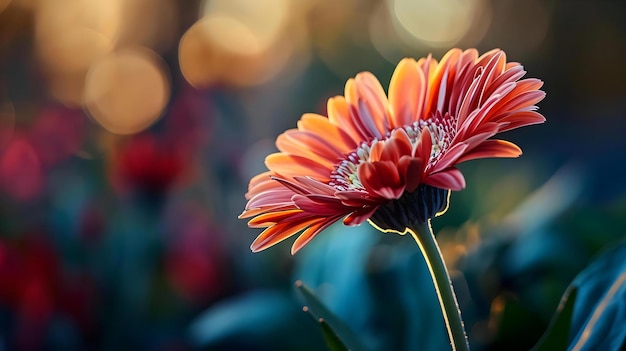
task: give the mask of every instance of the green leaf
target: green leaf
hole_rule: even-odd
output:
[[[312,290],[300,281],[297,281],[295,285],[297,290],[305,303],[304,311],[309,313],[321,326],[322,332],[328,346],[333,351],[338,350],[364,351],[365,349],[353,331],[320,301]]]
[[[324,339],[327,345],[331,351],[347,351],[349,350],[343,343],[335,332],[328,324],[324,319],[321,318],[317,321],[320,325]]]
[[[533,349],[533,351],[543,351],[566,350],[568,345],[568,341],[572,316],[576,299],[577,291],[577,287],[572,287],[566,291],[546,332],[539,341],[537,345]]]

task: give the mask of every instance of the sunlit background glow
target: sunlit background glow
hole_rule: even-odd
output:
[[[456,45],[470,30],[478,17],[479,13],[489,12],[486,1],[476,0],[465,1],[447,0],[389,0],[388,4],[393,17],[393,22],[399,35],[409,41],[407,36],[432,47],[448,47]]]
[[[186,31],[179,44],[179,58],[181,71],[189,83],[196,87],[207,87],[215,84],[250,85],[260,84],[273,77],[288,64],[288,60],[294,56],[296,48],[302,45],[302,28],[295,27],[290,19],[297,11],[296,4],[286,0],[268,0],[251,2],[246,0],[228,1],[204,1],[198,21]]]
[[[117,53],[129,48],[150,51],[151,58],[143,65],[154,65],[153,73],[139,73],[131,80],[148,79],[144,82],[133,82],[138,89],[168,78],[172,74],[161,62],[162,56],[177,52],[176,70],[195,88],[205,89],[217,86],[249,87],[262,85],[276,79],[283,80],[303,74],[311,63],[312,57],[316,57],[338,77],[349,76],[357,71],[394,63],[402,57],[442,50],[453,46],[470,47],[485,41],[496,46],[500,42],[515,42],[513,49],[523,55],[536,49],[545,39],[549,24],[548,9],[539,1],[528,1],[522,5],[513,1],[492,2],[487,0],[455,1],[416,0],[350,1],[229,0],[196,1],[183,9],[171,0],[148,1],[96,0],[41,0],[36,2],[3,0],[0,4],[0,11],[28,11],[33,17],[35,53],[50,97],[71,108],[82,107],[109,132],[127,134],[138,133],[157,119],[168,100],[169,89],[166,83],[155,83],[156,96],[154,106],[148,106],[138,115],[129,100],[105,103],[116,107],[103,107],[101,102],[94,102],[94,95],[102,95],[100,84],[113,84],[111,79],[100,78],[107,65]],[[114,127],[111,119],[126,120],[127,127]],[[125,110],[120,117],[110,117]],[[137,122],[127,121],[137,117]]]
[[[544,79],[547,98],[539,104],[546,124],[508,133],[505,138],[519,144],[525,153],[516,160],[483,160],[460,165],[469,185],[463,192],[453,193],[449,212],[432,222],[464,305],[473,349],[530,349],[554,311],[565,286],[603,245],[623,233],[626,186],[622,156],[625,147],[626,48],[623,1],[449,0],[0,0],[0,349],[233,350],[237,347],[217,347],[227,333],[236,341],[249,341],[272,350],[324,349],[316,328],[277,333],[271,328],[300,326],[312,321],[298,307],[281,315],[273,304],[291,298],[293,280],[319,281],[318,293],[372,341],[379,334],[363,328],[386,326],[406,338],[387,348],[391,333],[379,339],[380,349],[419,349],[436,336],[430,324],[420,330],[418,317],[404,333],[413,308],[419,316],[433,317],[438,304],[426,305],[421,274],[406,267],[420,265],[416,250],[401,237],[375,234],[369,226],[329,228],[294,258],[284,243],[262,254],[251,255],[249,245],[258,232],[239,220],[250,178],[265,170],[264,156],[276,151],[275,139],[281,132],[297,126],[298,117],[307,112],[326,114],[327,98],[343,93],[345,81],[362,70],[374,73],[386,91],[394,68],[403,57],[440,57],[451,48],[504,49],[508,61],[522,62],[529,76]],[[256,337],[240,337],[241,329]]]
[[[127,49],[112,54],[92,64],[85,80],[84,101],[85,107],[91,116],[107,130],[116,134],[134,134],[143,130],[152,124],[160,117],[169,98],[170,89],[169,75],[165,70],[165,66],[157,55],[147,50],[132,50]]]

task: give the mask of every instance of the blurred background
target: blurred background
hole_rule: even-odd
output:
[[[441,56],[451,47],[506,50],[508,60],[522,62],[531,77],[544,79],[547,98],[539,105],[548,122],[503,135],[521,146],[525,154],[517,160],[479,160],[461,166],[469,185],[465,191],[452,194],[450,210],[433,223],[452,273],[472,346],[478,350],[530,348],[544,332],[566,286],[601,250],[625,237],[626,189],[624,160],[626,119],[626,3],[621,1],[409,0],[0,0],[0,350],[324,350],[320,328],[302,309],[292,283],[301,279],[374,350],[445,349],[446,335],[425,265],[410,238],[376,232],[367,225],[355,228],[331,227],[293,258],[287,242],[255,255],[248,247],[259,232],[237,218],[245,206],[244,194],[250,177],[264,170],[263,158],[275,150],[274,139],[307,112],[325,113],[326,99],[342,92],[346,80],[362,70],[372,71],[386,88],[396,63],[403,57]]]

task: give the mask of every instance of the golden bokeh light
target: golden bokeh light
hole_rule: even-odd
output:
[[[58,32],[48,38],[42,36],[38,42],[38,54],[42,63],[47,76],[50,94],[56,99],[69,106],[79,106],[82,99],[85,77],[90,65],[110,52],[112,48],[111,42],[105,37],[96,31],[83,27],[75,27],[70,30]]]
[[[484,10],[485,0],[456,1],[452,0],[387,0],[394,26],[399,36],[409,44],[420,44],[436,48],[450,47],[456,44],[469,33],[479,13]]]
[[[238,51],[243,50],[256,50],[263,51],[269,49],[279,37],[285,25],[292,1],[284,0],[260,0],[256,1],[244,0],[212,0],[204,3],[202,14],[207,17],[212,17],[222,22],[215,23],[215,30],[209,32],[213,36],[214,41],[228,50]],[[234,32],[223,31],[228,28]],[[249,42],[253,39],[254,43]]]
[[[380,2],[371,14],[369,20],[369,34],[372,44],[379,54],[390,62],[395,64],[397,62],[407,55],[402,48],[407,45],[399,39],[391,20],[388,6],[384,3]]]
[[[257,55],[263,52],[264,48],[261,42],[259,35],[251,29],[244,23],[233,17],[219,14],[207,16],[204,20],[205,34],[211,42],[220,49],[232,54],[246,56]]]
[[[202,87],[207,86],[218,80],[219,74],[216,69],[220,65],[218,57],[214,53],[207,33],[210,26],[206,20],[200,20],[188,29],[181,39],[179,47],[179,63],[181,71],[186,80],[194,87]]]
[[[114,0],[120,2],[120,23],[119,34],[116,41],[116,47],[135,46],[147,47],[158,52],[162,52],[171,48],[176,43],[177,27],[176,29],[179,16],[178,9],[174,0]],[[110,0],[99,0],[102,1],[112,1]]]
[[[275,76],[278,71],[285,66],[294,53],[301,37],[301,32],[296,28],[289,33],[289,38],[281,37],[286,40],[279,40],[269,43],[267,38],[255,31],[237,18],[222,12],[206,15],[189,28],[181,39],[179,46],[179,62],[181,71],[186,80],[194,87],[199,88],[221,83],[243,86],[260,84]]]
[[[35,7],[36,3],[40,1],[41,0],[4,0],[8,4],[9,2],[12,7],[17,7],[21,9],[31,10]],[[0,0],[1,3],[3,1],[1,0]]]
[[[363,0],[346,0],[342,1],[324,0],[318,1],[311,1],[311,7],[307,16],[301,20],[309,20],[310,24],[311,37],[315,52],[328,68],[339,77],[351,76],[359,71],[372,70],[380,59],[373,55],[367,34],[369,11],[362,11],[363,5]],[[351,55],[344,55],[347,51]]]
[[[1,13],[7,8],[11,1],[12,0],[0,0],[0,13]]]
[[[76,27],[83,27],[91,29],[99,33],[113,42],[119,34],[123,0],[38,0],[35,16],[36,26],[36,35],[38,39],[43,36],[47,40],[53,39],[55,35],[62,32],[69,31]]]
[[[83,104],[90,116],[109,132],[116,134],[132,134],[142,131],[154,123],[161,115],[169,99],[170,91],[169,75],[166,71],[166,67],[159,56],[146,49],[127,49],[111,54],[92,65],[86,78]]]
[[[455,7],[448,1],[437,2],[420,0],[415,2],[411,2],[403,0],[389,0],[379,3],[371,12],[368,22],[368,30],[371,43],[381,56],[394,64],[404,57],[409,56],[414,56],[416,49],[425,54],[454,46],[465,48],[476,46],[484,38],[492,23],[493,9],[490,2],[486,0],[472,0],[465,2],[459,7]],[[431,26],[430,22],[419,20],[420,16],[427,16],[430,21],[437,24]]]
[[[54,98],[69,106],[76,106],[80,104],[83,93],[85,76],[91,64],[111,52],[119,27],[119,1],[91,0],[87,1],[75,0],[40,0],[37,5],[35,16],[35,35],[37,55],[48,80],[48,90]]]

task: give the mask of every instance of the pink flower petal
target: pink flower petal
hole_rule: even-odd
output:
[[[449,169],[436,173],[430,175],[423,180],[423,183],[439,188],[444,189],[449,189],[454,191],[458,191],[464,189],[466,185],[465,180],[462,174],[458,169],[454,168],[449,168]]]
[[[357,212],[352,213],[345,218],[344,217],[343,223],[344,225],[351,226],[356,226],[361,224],[370,218],[374,213],[377,209],[377,207],[370,207],[372,208],[367,208],[363,211]]]
[[[406,191],[410,192],[414,192],[418,187],[421,183],[422,179],[422,175],[424,171],[425,163],[422,159],[416,158],[412,158],[408,156],[404,156],[404,157],[400,159],[399,165],[399,169],[404,169],[404,176],[406,187]]]
[[[268,156],[265,161],[267,168],[274,172],[283,176],[290,177],[298,176],[304,174],[316,177],[316,179],[327,181],[329,178],[331,170],[323,165],[309,159],[299,156],[291,155],[283,153],[275,153]]]
[[[329,122],[336,127],[339,127],[349,138],[349,140],[345,140],[346,145],[353,145],[349,148],[352,150],[358,146],[360,142],[364,140],[365,136],[362,134],[354,123],[351,116],[350,107],[343,96],[337,96],[329,99],[327,104],[328,118]],[[324,134],[320,135],[327,135],[330,140],[334,139],[333,135]]]
[[[344,125],[337,125],[332,123],[329,119],[324,116],[311,113],[308,113],[303,115],[298,123],[298,130],[312,133],[321,137],[328,142],[336,144],[336,148],[339,150],[352,150],[357,147],[360,143],[361,138],[356,136],[351,135],[349,131],[344,129]]]
[[[367,162],[360,165],[358,169],[358,176],[360,181],[367,191],[387,199],[398,199],[402,194],[406,186],[402,182],[396,166],[392,161],[378,161],[371,163]]]
[[[322,231],[339,220],[342,216],[334,216],[336,217],[331,217],[311,226],[304,231],[294,242],[291,249],[291,254],[294,255],[314,238]]]
[[[301,220],[284,222],[278,223],[264,230],[253,242],[250,247],[253,252],[261,251],[282,241],[294,235],[305,228],[319,221],[319,218],[307,218]]]
[[[396,164],[400,158],[405,155],[411,155],[412,150],[412,146],[408,136],[403,129],[398,129],[392,134],[391,138],[384,143],[384,147],[381,153],[380,158],[381,161],[391,161]]]
[[[520,156],[522,153],[521,149],[516,145],[510,142],[503,140],[487,140],[482,143],[467,153],[457,160],[457,164],[463,162],[475,159],[486,158],[514,158]]]

